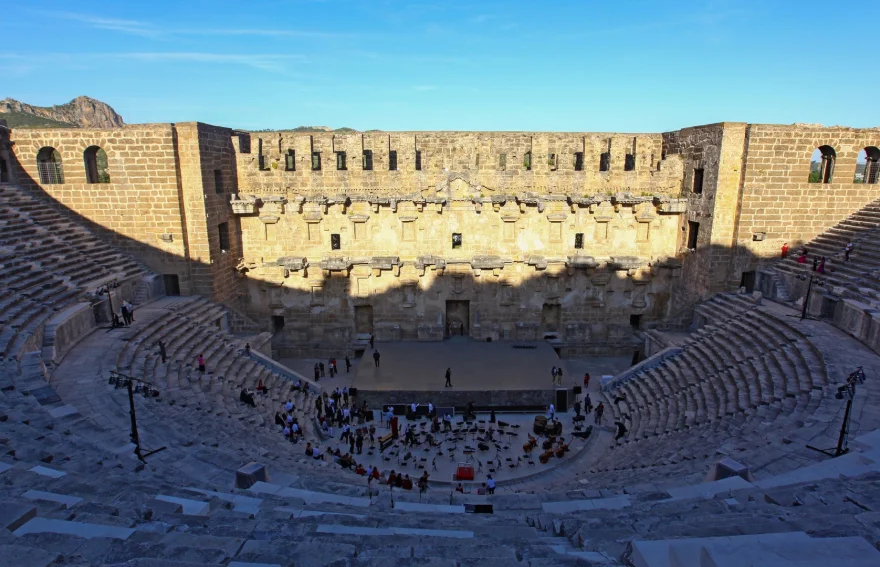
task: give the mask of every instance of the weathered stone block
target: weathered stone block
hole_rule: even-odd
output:
[[[244,489],[249,488],[256,482],[268,482],[268,473],[265,465],[255,462],[251,462],[236,470],[236,488],[240,488]]]

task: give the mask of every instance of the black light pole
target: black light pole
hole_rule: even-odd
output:
[[[836,399],[842,399],[846,397],[847,401],[836,448],[830,449],[822,449],[807,444],[807,448],[818,451],[833,457],[838,457],[848,452],[848,438],[851,412],[857,384],[863,382],[865,377],[862,367],[857,367],[859,368],[848,376],[845,384],[839,387],[835,395]]]
[[[809,300],[814,279],[814,275],[810,275],[807,291],[804,300],[800,319],[803,320],[806,318],[808,305]]]
[[[150,383],[111,370],[111,375],[110,380],[111,384],[115,384],[117,388],[122,386],[123,380],[127,386],[130,409],[130,425],[131,429],[130,436],[131,441],[135,446],[135,454],[141,462],[146,463],[146,457],[166,449],[165,445],[164,447],[144,453],[141,447],[137,426],[135,405],[134,398],[135,388],[134,383],[138,382],[145,396],[149,397],[155,394],[158,395],[158,391],[153,390]]]

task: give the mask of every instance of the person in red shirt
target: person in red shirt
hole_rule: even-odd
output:
[[[589,373],[585,373],[583,383],[585,391],[588,387],[590,379],[590,377]]]
[[[786,258],[789,252],[790,248],[787,242],[785,243],[784,243],[781,249],[781,256],[783,259]]]

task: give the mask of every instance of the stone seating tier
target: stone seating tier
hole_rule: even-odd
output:
[[[791,431],[818,410],[825,396],[824,388],[829,383],[823,360],[816,349],[803,334],[739,295],[721,294],[697,307],[697,315],[703,324],[682,347],[682,352],[640,373],[607,394],[613,421],[623,421],[629,430],[628,434],[614,445],[611,452],[597,461],[590,469],[597,473],[684,464],[679,470],[697,470],[723,446],[740,446],[747,455],[750,447],[762,454],[770,443],[782,444],[781,434],[766,433],[771,424],[774,432]],[[625,394],[626,402],[612,403],[619,393]]]

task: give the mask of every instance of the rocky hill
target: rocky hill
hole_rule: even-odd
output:
[[[65,104],[48,107],[33,106],[10,98],[0,101],[0,119],[6,119],[11,127],[73,127],[106,128],[120,127],[124,124],[122,117],[107,104],[85,96],[80,96]],[[44,120],[28,120],[25,116],[33,116]],[[62,124],[53,124],[45,119]]]

